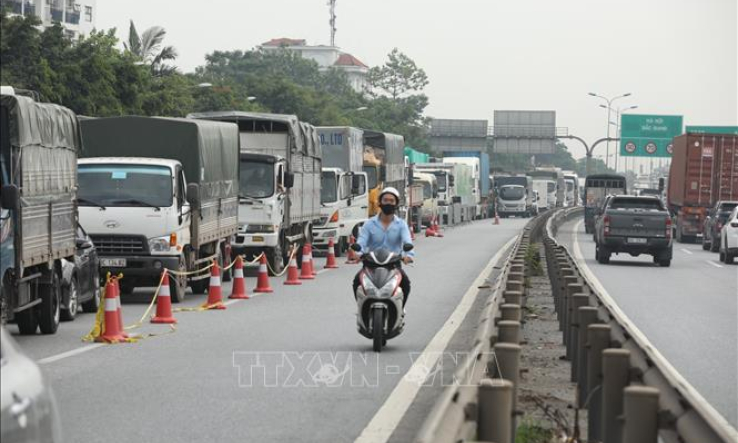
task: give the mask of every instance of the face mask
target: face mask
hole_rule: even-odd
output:
[[[387,215],[392,215],[394,214],[396,210],[396,206],[392,204],[381,204],[380,207],[383,213]]]

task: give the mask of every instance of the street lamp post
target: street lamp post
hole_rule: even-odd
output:
[[[637,105],[633,105],[625,108],[618,108],[614,109],[616,116],[615,122],[610,121],[608,124],[616,126],[616,138],[620,138],[621,134],[621,122],[620,118],[623,113],[630,110],[637,109],[638,107]],[[615,153],[615,164],[614,168],[617,173],[618,169],[619,149],[616,146]],[[606,106],[601,104],[600,107],[603,108],[607,108]],[[625,167],[627,170],[627,158],[623,161],[626,161],[626,165]]]
[[[616,100],[622,98],[627,97],[633,95],[630,93],[626,93],[612,98],[608,98],[589,91],[588,95],[595,97],[600,98],[606,101],[607,105],[608,114],[607,115],[607,139],[611,139],[610,138],[610,124],[612,103]],[[606,156],[606,167],[609,167],[609,147],[610,145],[609,140],[607,141]]]

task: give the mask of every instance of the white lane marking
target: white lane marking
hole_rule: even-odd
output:
[[[706,259],[706,263],[707,263],[715,267],[719,268],[723,268],[723,266],[714,262],[707,260]]]
[[[102,346],[105,345],[102,343],[96,343],[87,345],[65,352],[41,359],[36,362],[40,365],[52,363],[60,360],[87,352]]]
[[[692,252],[687,249],[683,248],[680,250],[689,255],[693,255],[693,252]]]
[[[436,334],[397,385],[366,427],[355,441],[355,443],[384,443],[389,439],[407,410],[412,403],[423,383],[418,383],[414,376],[422,370],[421,366],[428,368],[433,368],[472,306],[479,291],[478,287],[482,285],[495,265],[514,242],[517,236],[513,236],[492,258],[463,296],[459,304],[442,327]]]
[[[225,306],[229,306],[242,300],[240,299],[232,299],[222,303]]]
[[[696,408],[704,417],[708,417],[708,424],[719,430],[719,434],[724,437],[731,438],[738,436],[738,431],[681,375],[640,330],[619,307],[614,300],[594,274],[586,263],[581,251],[578,240],[578,233],[584,221],[580,220],[574,227],[573,240],[574,255],[580,270],[599,294],[602,304],[619,318],[628,331],[637,341],[643,349],[650,353],[651,361],[658,361],[662,371],[670,384],[687,393],[694,399]]]

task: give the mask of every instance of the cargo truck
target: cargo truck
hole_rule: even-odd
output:
[[[479,170],[476,176],[478,183],[477,187],[479,188],[478,201],[479,199],[477,215],[478,218],[483,218],[491,216],[492,212],[491,195],[491,183],[489,175],[490,169],[490,158],[488,153],[480,151],[443,151],[444,158],[458,157],[465,158],[474,158],[479,160]]]
[[[202,269],[215,260],[222,266],[229,266],[232,236],[237,232],[239,164],[239,143],[237,126],[233,124],[176,118],[126,116],[82,120],[81,127],[84,146],[83,157],[78,163],[80,220],[97,248],[102,273],[124,274],[120,286],[122,294],[129,294],[137,287],[157,286],[164,268],[180,273],[169,276],[171,299],[177,303],[184,299],[188,285],[197,293],[203,293],[209,285],[209,271],[188,276],[181,274]]]
[[[480,171],[480,159],[477,157],[455,157],[443,157],[443,162],[449,164],[456,164],[461,165],[468,171],[467,175],[463,175],[455,177],[456,196],[460,197],[462,206],[462,221],[469,221],[477,219],[480,215],[482,210],[481,206]]]
[[[237,123],[240,141],[240,173],[238,229],[233,249],[234,253],[244,253],[250,258],[265,252],[272,273],[281,273],[292,251],[296,247],[296,255],[300,264],[304,243],[312,243],[312,231],[314,224],[320,220],[320,183],[322,175],[321,148],[316,128],[292,115],[224,111],[190,114],[188,118]]]
[[[421,224],[428,226],[433,222],[437,220],[438,212],[438,190],[437,179],[435,175],[430,173],[415,171],[413,177],[413,183],[416,184],[421,185],[423,190],[423,201],[421,209]]]
[[[55,334],[60,320],[62,259],[73,261],[76,250],[77,209],[74,201],[77,184],[77,156],[81,146],[79,124],[76,115],[68,109],[57,105],[36,102],[27,96],[1,95],[0,101],[0,278],[1,323],[15,320],[21,334],[34,334],[38,329],[45,334]]]
[[[537,203],[534,201],[533,186],[533,181],[531,177],[522,175],[516,176],[495,176],[495,188],[497,196],[497,200],[496,204],[497,212],[500,217],[516,216],[523,217],[529,217],[535,212],[533,206]]]
[[[446,225],[451,225],[460,222],[460,213],[457,221],[454,213],[460,210],[461,203],[454,203],[454,198],[456,195],[456,185],[455,181],[457,176],[461,176],[464,167],[460,164],[434,162],[432,163],[419,163],[414,165],[415,171],[433,174],[436,178],[438,190],[438,209],[439,223]]]
[[[401,193],[400,205],[402,217],[405,210],[405,199],[403,195],[406,183],[404,153],[404,138],[399,135],[368,130],[364,130],[364,148],[363,169],[367,174],[369,193],[369,201],[368,216],[372,217],[379,212],[379,194],[383,188],[392,186]]]
[[[331,239],[335,242],[335,252],[338,257],[347,250],[351,236],[358,238],[359,227],[367,220],[368,210],[368,193],[366,173],[362,171],[363,157],[363,131],[357,128],[347,127],[318,127],[317,130],[321,145],[322,153],[321,200],[321,217],[313,229],[313,244],[316,248],[326,249]]]
[[[667,202],[674,221],[675,237],[678,242],[693,242],[703,235],[704,223],[709,209],[719,201],[738,200],[738,135],[732,134],[689,133],[673,138],[673,152],[668,181]]]

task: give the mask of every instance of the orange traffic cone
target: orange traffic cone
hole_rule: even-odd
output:
[[[301,273],[299,279],[304,280],[310,280],[315,278],[312,271],[311,251],[311,247],[306,243],[303,248],[302,261]]]
[[[124,338],[129,338],[129,335],[125,331],[125,326],[122,315],[122,307],[119,278],[113,279],[113,284],[115,287],[117,309],[118,323],[120,328],[121,334]]]
[[[121,324],[119,320],[118,303],[118,289],[114,278],[108,280],[105,290],[103,328],[103,332],[95,341],[102,342],[115,343],[125,341],[126,337],[122,333]]]
[[[311,244],[307,244],[309,252],[309,263],[311,273],[314,278],[318,275],[316,271],[315,260],[313,254],[313,248]]]
[[[222,310],[227,308],[222,301],[222,294],[220,272],[219,266],[216,261],[214,261],[211,273],[208,291],[208,298],[206,303],[203,307],[207,309],[215,309]]]
[[[347,264],[351,264],[358,263],[358,258],[355,251],[349,247],[348,252],[348,254],[346,262]],[[349,242],[349,246],[353,245],[356,241],[354,236],[352,235],[350,238]]]
[[[151,323],[159,323],[170,324],[177,323],[177,320],[173,317],[172,313],[170,291],[170,284],[167,270],[163,270],[163,276],[157,299],[157,304],[156,315],[151,319]]]
[[[299,274],[296,259],[293,255],[290,259],[288,270],[288,276],[286,281],[285,279],[284,285],[300,285],[303,283],[299,279]]]
[[[234,267],[232,289],[231,296],[230,294],[229,299],[249,299],[246,290],[245,280],[243,272],[243,263],[242,258],[239,254],[236,259]]]
[[[500,224],[500,220],[497,212],[495,209],[494,220],[494,225],[498,225]]]
[[[410,229],[411,239],[413,241],[415,241],[415,226],[414,226]]]
[[[326,269],[335,269],[339,267],[336,262],[335,251],[335,245],[332,237],[331,239],[330,237],[328,247],[328,253],[326,263],[324,267]]]
[[[259,293],[269,293],[274,292],[270,285],[268,276],[267,263],[266,255],[262,254],[260,261],[258,277],[257,282],[257,286],[254,290],[254,292]]]
[[[444,236],[441,231],[441,228],[437,219],[435,219],[435,225],[434,230],[435,236],[443,238]]]
[[[434,229],[433,224],[431,221],[426,229],[425,234],[426,237],[431,237],[435,236],[435,232]]]

